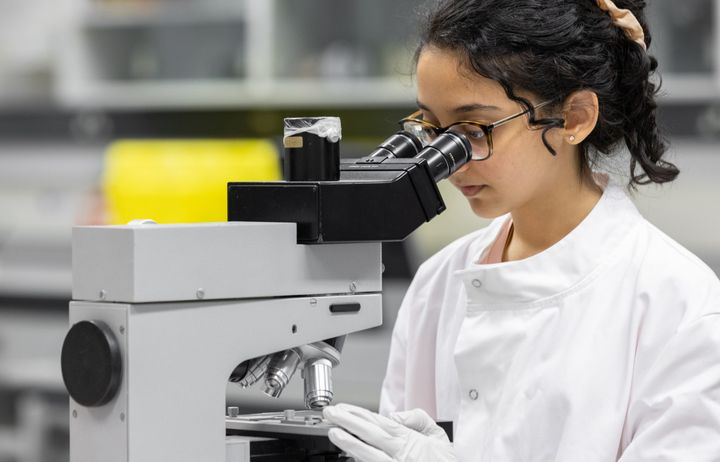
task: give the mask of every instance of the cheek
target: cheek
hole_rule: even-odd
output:
[[[520,193],[528,186],[535,182],[541,176],[545,166],[532,137],[524,136],[528,133],[523,133],[506,141],[496,149],[493,156],[485,162],[480,162],[485,177],[492,188],[504,196],[510,197]]]
[[[533,198],[553,176],[554,166],[554,159],[543,145],[538,132],[526,131],[500,145],[492,157],[486,161],[476,163],[468,169],[468,177],[481,177],[490,187],[480,195],[469,199],[470,205],[476,214],[486,218],[493,218],[509,212]]]

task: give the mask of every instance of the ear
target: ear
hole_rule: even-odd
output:
[[[577,145],[586,139],[593,131],[597,123],[599,115],[599,102],[596,93],[589,90],[579,90],[567,97],[564,103],[563,112],[565,123],[563,134],[564,141],[570,144]]]

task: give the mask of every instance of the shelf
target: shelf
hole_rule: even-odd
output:
[[[395,77],[345,79],[340,80],[292,79],[257,81],[226,79],[209,80],[139,81],[120,82],[116,81],[95,82],[83,88],[62,95],[62,104],[70,107],[126,109],[223,108],[252,108],[340,106],[365,107],[369,106],[382,107],[412,106],[415,99],[415,86],[409,77]],[[720,83],[710,75],[681,75],[673,74],[664,77],[661,91],[658,97],[660,103],[696,103],[720,101]]]
[[[703,103],[720,101],[720,82],[711,74],[667,74],[663,76],[663,81],[660,93],[658,97],[660,103]]]
[[[69,299],[71,295],[72,281],[71,269],[68,264],[68,268],[56,268],[30,267],[16,268],[4,266],[0,267],[0,273],[2,277],[0,280],[0,296],[7,297],[41,297]]]
[[[237,80],[138,81],[132,82],[92,82],[85,86],[64,92],[61,96],[61,104],[75,108],[151,109],[196,108],[250,108],[342,106],[367,107],[391,107],[401,105],[414,105],[415,89],[409,78],[388,78],[349,79],[337,80],[293,79],[259,81]]]
[[[244,3],[209,6],[205,6],[198,4],[183,4],[178,1],[171,4],[161,3],[144,3],[112,5],[96,3],[88,6],[81,22],[88,29],[140,28],[148,27],[203,25],[215,23],[243,22],[246,18]]]

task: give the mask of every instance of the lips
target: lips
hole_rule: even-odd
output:
[[[464,186],[460,187],[460,189],[463,195],[467,197],[472,197],[476,195],[482,190],[485,188],[485,185],[475,185],[473,186]]]

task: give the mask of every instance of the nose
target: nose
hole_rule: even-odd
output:
[[[453,175],[453,177],[457,177],[457,176],[462,174],[468,170],[470,168],[472,161],[470,161],[463,165],[459,168],[456,171]]]

